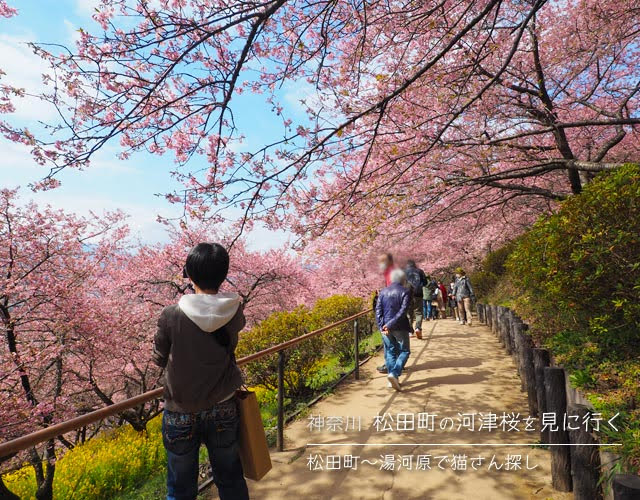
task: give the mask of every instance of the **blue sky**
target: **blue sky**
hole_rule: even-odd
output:
[[[125,161],[116,159],[117,145],[110,146],[100,152],[90,167],[84,171],[71,170],[61,173],[62,187],[51,191],[34,193],[26,188],[27,184],[42,177],[46,170],[32,161],[26,148],[0,138],[0,188],[22,186],[22,198],[84,214],[91,210],[100,213],[106,210],[121,209],[130,215],[130,224],[135,235],[148,242],[162,241],[166,236],[162,225],[155,222],[157,215],[170,217],[180,213],[180,207],[172,206],[159,196],[179,187],[168,173],[175,167],[171,155],[160,157],[140,153]],[[2,80],[36,93],[41,86],[41,75],[47,69],[25,44],[30,41],[71,45],[80,27],[94,32],[96,24],[90,17],[97,2],[93,0],[9,0],[9,4],[19,9],[19,16],[6,20],[0,19],[0,68],[8,74]],[[281,132],[281,122],[274,118],[263,96],[244,95],[234,104],[234,112],[238,126],[247,137],[247,147],[255,147],[265,141],[275,139]],[[33,130],[38,128],[37,120],[54,119],[53,111],[34,99],[26,99],[16,102],[17,111],[14,115],[2,116],[6,120]],[[280,246],[289,238],[285,233],[275,233],[259,227],[250,237],[250,244],[253,248],[262,249]],[[304,115],[297,101],[309,91],[303,85],[283,89],[281,98],[287,112],[302,119]]]

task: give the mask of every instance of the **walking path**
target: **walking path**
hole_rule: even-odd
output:
[[[555,492],[551,487],[549,451],[516,444],[537,442],[537,432],[524,432],[524,423],[519,424],[520,432],[457,430],[459,413],[496,413],[499,422],[503,412],[519,414],[523,420],[528,414],[525,394],[521,392],[514,364],[499,346],[495,338],[484,325],[464,326],[450,319],[424,323],[423,340],[412,340],[408,369],[401,377],[402,393],[388,388],[386,376],[376,372],[375,367],[383,363],[381,353],[362,367],[360,381],[351,380],[340,386],[334,394],[312,407],[309,415],[324,415],[325,429],[312,431],[308,426],[311,420],[303,418],[289,425],[285,431],[286,452],[272,452],[273,469],[262,481],[249,483],[251,498],[256,500],[292,498],[317,499],[432,499],[436,500],[567,499],[573,495]],[[435,416],[435,430],[380,432],[374,427],[375,416],[390,413],[396,421],[396,413],[416,414],[427,412]],[[359,456],[357,468],[337,470],[309,470],[309,456],[321,456],[326,469],[327,455],[349,455]],[[329,432],[328,417],[361,417],[361,431]],[[522,455],[521,470],[486,470],[494,454],[498,464],[504,463],[507,455]],[[467,456],[466,470],[452,470],[452,455]],[[394,470],[379,470],[385,455],[394,455]],[[440,430],[438,425],[444,421],[449,429],[447,417],[454,419],[454,430]],[[517,446],[477,446],[477,443],[509,443]],[[430,470],[416,470],[419,460],[424,468],[428,455]],[[412,464],[405,463],[403,468],[401,456],[412,456]],[[479,418],[476,414],[475,430],[479,428]],[[480,456],[485,458],[480,466],[477,460]],[[527,455],[529,466],[536,469],[526,470]],[[214,487],[210,498],[217,498]],[[313,447],[308,443],[323,443]],[[445,455],[449,461],[440,462]]]

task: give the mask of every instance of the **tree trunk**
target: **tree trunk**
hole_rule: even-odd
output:
[[[36,496],[37,500],[53,500],[53,481],[55,473],[55,444],[54,440],[49,440],[47,443],[45,453],[45,472],[43,477],[38,482],[38,488],[36,492]]]

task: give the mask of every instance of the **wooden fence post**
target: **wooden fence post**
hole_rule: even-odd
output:
[[[640,477],[636,475],[624,475],[620,474],[614,476],[612,483],[612,487],[615,500],[636,500],[640,499]]]
[[[498,307],[494,305],[492,307],[491,305],[492,311],[492,331],[497,337],[498,333]]]
[[[487,304],[485,307],[485,309],[486,323],[489,328],[492,329],[492,310],[491,305]]]
[[[497,319],[496,324],[496,333],[501,344],[504,349],[506,346],[505,341],[503,333],[503,322],[504,306],[496,306],[496,315]]]
[[[510,337],[512,349],[512,356],[516,365],[518,368],[518,374],[520,374],[519,361],[518,343],[517,334],[517,326],[516,324],[518,320],[516,313],[512,310],[510,310],[509,317],[509,325]]]
[[[590,409],[582,405],[570,405],[568,412],[569,439],[572,445],[581,445],[571,447],[571,470],[573,481],[574,500],[599,500],[603,498],[601,488],[599,484],[600,474],[600,457],[596,439],[592,436],[592,430],[588,425],[588,418],[591,413]]]
[[[484,320],[484,306],[482,303],[478,302],[476,304],[476,310],[478,318],[478,322],[482,325],[485,321]]]
[[[549,432],[549,441],[551,457],[552,484],[555,490],[565,492],[572,491],[571,463],[570,450],[568,435],[567,431],[563,429],[565,416],[567,408],[565,378],[564,369],[556,367],[544,367],[544,384],[547,413],[555,414],[555,423],[554,430]]]
[[[525,346],[523,350],[523,365],[524,377],[526,381],[526,385],[528,404],[531,417],[538,417],[539,413],[535,372],[533,357],[533,349],[529,346]]]
[[[510,342],[512,351],[512,355],[517,365],[518,361],[517,358],[518,354],[516,343],[516,330],[514,327],[516,320],[518,319],[516,313],[512,310],[509,309],[509,313],[508,317],[509,321],[509,326]]]
[[[513,355],[513,346],[511,338],[511,309],[504,307],[502,317],[502,328],[505,346],[506,351],[508,355]]]
[[[550,358],[548,350],[539,348],[532,348],[535,382],[538,415],[542,419],[542,414],[547,412],[546,398],[544,380],[544,369],[550,365]],[[540,440],[542,444],[549,444],[549,434],[548,430],[543,430],[541,424],[540,433]]]
[[[513,332],[514,348],[514,358],[519,376],[521,381],[521,391],[526,391],[526,380],[524,370],[524,361],[523,354],[526,340],[522,334],[523,324],[519,317],[514,314],[512,318],[512,322],[511,327]]]

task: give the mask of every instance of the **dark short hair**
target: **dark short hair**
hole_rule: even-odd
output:
[[[415,267],[416,265],[415,261],[410,259],[410,260],[407,261],[407,265],[410,267]]]
[[[229,255],[226,249],[221,245],[217,243],[199,243],[191,249],[187,257],[185,267],[186,273],[193,283],[198,286],[201,290],[210,290],[217,291],[227,276],[229,267]]]

